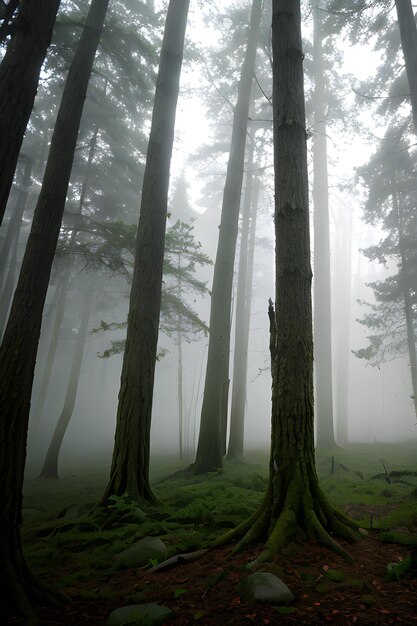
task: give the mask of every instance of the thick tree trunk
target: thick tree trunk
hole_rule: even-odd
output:
[[[413,120],[414,130],[417,135],[417,30],[411,0],[395,0],[402,48],[405,61],[406,70],[410,91]]]
[[[332,371],[331,310],[330,244],[329,227],[329,205],[327,159],[327,128],[326,121],[324,71],[320,9],[316,5],[313,9],[314,27],[313,67],[314,71],[314,107],[313,174],[314,234],[314,344],[315,390],[316,440],[317,449],[331,449],[335,444],[333,417]]]
[[[339,511],[328,503],[319,487],[315,466],[313,422],[313,354],[309,225],[306,137],[302,60],[300,3],[293,0],[273,0],[272,36],[273,54],[273,108],[274,130],[276,263],[276,313],[271,302],[269,307],[272,380],[272,423],[270,469],[268,489],[260,509],[251,517],[225,536],[221,541],[243,535],[239,546],[266,539],[265,548],[257,562],[269,560],[289,542],[310,537],[317,539],[341,553],[346,554],[328,533],[332,530],[344,537],[356,538],[351,522]]]
[[[63,213],[81,115],[93,62],[109,0],[93,0],[67,79],[53,135],[42,187],[39,197],[8,322],[0,350],[0,498],[2,505],[0,512],[0,586],[10,608],[27,614],[31,613],[28,597],[32,597],[33,586],[28,584],[21,547],[20,532],[22,492],[31,391],[43,309]],[[46,601],[50,594],[43,596]]]
[[[127,328],[126,345],[122,369],[114,447],[110,479],[103,497],[104,502],[112,495],[128,494],[131,499],[143,499],[150,502],[155,501],[149,482],[150,435],[152,404],[160,309],[170,164],[173,144],[177,101],[189,4],[189,0],[171,0],[168,9],[157,80],[151,128],[143,184],[134,269]]]
[[[46,456],[40,477],[45,478],[59,478],[58,469],[58,459],[61,445],[74,410],[86,338],[89,320],[92,306],[94,290],[91,284],[83,299],[83,306],[79,328],[75,342],[74,351],[67,389],[66,395],[63,408],[52,437]]]
[[[221,468],[223,463],[223,453],[221,435],[222,396],[228,380],[228,363],[230,347],[230,321],[233,274],[237,236],[247,128],[250,97],[259,33],[259,28],[262,9],[262,0],[253,0],[247,48],[241,74],[234,116],[230,151],[224,191],[218,244],[214,269],[209,326],[210,330],[208,356],[198,446],[195,462],[189,470],[197,474]]]
[[[0,225],[3,219],[23,138],[37,91],[41,67],[51,40],[52,30],[55,20],[60,0],[20,0],[17,17],[14,24],[11,38],[5,55],[0,65]]]
[[[233,366],[232,399],[230,417],[230,432],[227,459],[238,462],[243,460],[244,448],[244,424],[246,397],[247,356],[248,338],[245,334],[246,326],[248,275],[249,230],[253,195],[252,189],[253,185],[253,163],[254,141],[252,140],[249,147],[247,161],[246,185],[242,213],[242,227],[238,271],[238,277],[236,297],[236,308],[235,334]]]

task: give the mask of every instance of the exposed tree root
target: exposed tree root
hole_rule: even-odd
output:
[[[62,606],[60,605],[71,603],[70,599],[62,593],[53,590],[48,586],[32,574],[23,560],[18,559],[18,564],[11,560],[6,560],[3,574],[2,589],[7,599],[6,604],[11,612],[15,612],[23,617],[27,626],[33,626],[40,623],[39,619],[32,604]]]
[[[359,539],[359,526],[328,502],[320,488],[315,476],[309,478],[303,477],[302,472],[295,471],[286,492],[286,496],[282,500],[273,498],[273,479],[270,483],[264,499],[258,510],[249,518],[217,539],[210,547],[217,547],[233,541],[238,541],[233,551],[239,551],[248,546],[264,541],[264,549],[251,566],[271,560],[276,555],[286,546],[291,543],[298,543],[312,539],[326,546],[346,559],[351,560],[349,553],[338,543],[337,538],[349,541],[355,541]]]

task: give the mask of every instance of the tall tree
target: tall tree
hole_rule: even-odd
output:
[[[329,215],[329,207],[326,107],[325,70],[324,71],[321,14],[321,10],[316,4],[313,8],[314,37],[313,46],[313,77],[314,83],[313,106],[313,184],[312,188],[314,211],[314,341],[316,444],[317,448],[331,448],[335,444],[333,416],[332,353],[331,293]]]
[[[367,165],[358,170],[368,192],[368,197],[364,207],[364,218],[367,223],[381,225],[386,235],[380,242],[364,250],[364,254],[372,261],[386,265],[390,259],[397,264],[397,273],[390,275],[384,279],[368,284],[374,291],[376,302],[369,306],[371,311],[358,321],[372,330],[374,334],[368,336],[369,346],[354,352],[357,357],[367,360],[370,364],[379,366],[385,362],[407,354],[410,366],[412,393],[414,408],[417,415],[417,387],[416,322],[415,308],[417,295],[417,249],[415,199],[417,194],[416,179],[415,152],[410,152],[410,147],[404,142],[398,142],[398,130],[395,126],[386,136],[383,145],[373,156]]]
[[[410,96],[411,102],[414,131],[417,135],[417,29],[411,0],[395,0],[401,41],[401,45],[405,61],[406,72],[410,91]]]
[[[23,557],[20,533],[23,477],[26,452],[26,443],[33,377],[43,309],[62,218],[80,121],[95,54],[101,34],[109,0],[92,0],[91,7],[68,74],[53,135],[42,187],[38,200],[8,322],[0,349],[0,499],[3,503],[0,513],[0,583],[9,607],[31,618],[34,614],[29,600],[47,600],[49,591],[40,592],[38,583],[30,572]]]
[[[230,417],[230,433],[227,454],[227,459],[238,462],[243,460],[244,448],[244,423],[246,398],[247,357],[250,309],[251,286],[249,282],[250,273],[250,254],[251,248],[249,244],[250,234],[254,234],[254,228],[256,220],[257,199],[253,192],[254,162],[253,158],[254,146],[254,139],[252,139],[248,151],[246,181],[242,213],[242,230],[240,240],[240,246],[236,295],[235,336],[234,348],[232,394]]]
[[[271,302],[269,307],[272,380],[272,430],[268,488],[260,508],[247,520],[222,538],[222,542],[236,536],[243,536],[240,546],[267,538],[264,550],[258,558],[259,562],[271,559],[290,541],[314,538],[345,555],[343,550],[331,536],[329,531],[353,539],[357,535],[352,529],[353,523],[328,502],[319,486],[315,466],[313,423],[313,357],[310,255],[306,131],[303,80],[303,62],[300,1],[292,0],[273,0],[272,33],[273,61],[273,109],[274,131],[276,272],[276,313]]]
[[[92,281],[90,281],[85,294],[80,294],[83,301],[83,305],[80,317],[80,323],[74,345],[74,350],[64,403],[61,413],[53,433],[52,439],[48,448],[43,467],[40,476],[43,478],[59,478],[58,469],[58,459],[62,443],[74,410],[84,351],[94,292]]]
[[[51,39],[53,27],[60,2],[60,0],[21,0],[16,8],[16,2],[10,2],[11,8],[18,9],[9,17],[6,6],[5,23],[11,35],[5,55],[0,65],[0,225],[3,219],[23,138],[37,91],[40,73]]]
[[[161,302],[162,279],[170,166],[174,136],[176,110],[189,4],[189,0],[169,0],[160,60],[142,192],[136,248],[135,263],[130,300],[125,351],[123,360],[117,417],[115,440],[110,478],[103,497],[104,502],[112,495],[128,494],[130,498],[155,501],[149,482],[150,433],[153,389]]]
[[[228,388],[230,340],[230,322],[233,274],[238,227],[247,127],[251,91],[259,34],[260,21],[262,12],[262,0],[253,0],[247,46],[239,83],[237,99],[234,114],[230,153],[223,196],[222,210],[217,251],[214,269],[209,327],[210,331],[208,354],[198,445],[195,462],[190,467],[190,471],[197,474],[206,472],[222,467],[224,449],[221,436],[222,407],[226,404],[224,394]]]

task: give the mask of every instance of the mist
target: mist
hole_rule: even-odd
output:
[[[0,329],[3,345],[4,410],[17,415],[21,480],[28,486],[100,475],[101,496],[94,491],[96,501],[130,497],[144,509],[158,502],[153,492],[164,467],[196,477],[257,461],[270,478],[288,462],[276,434],[287,419],[279,394],[312,387],[311,411],[287,418],[311,426],[319,467],[368,448],[379,460],[392,445],[412,446],[411,463],[417,461],[416,260],[416,102],[403,30],[411,21],[382,1],[350,15],[342,1],[301,4],[305,122],[299,122],[297,101],[282,113],[274,109],[284,79],[274,67],[272,15],[277,3],[239,1],[179,3],[160,0],[104,3],[64,0],[40,27],[51,39],[24,107],[0,70],[0,96],[31,112],[18,137],[11,112],[0,113],[0,133],[9,134],[13,150],[2,140],[0,203],[5,212],[0,228]],[[299,215],[298,182],[305,179],[281,153],[278,136],[282,125],[301,127],[305,148],[306,232],[283,220]],[[22,3],[1,2],[1,68],[8,64]],[[298,260],[303,253],[308,284],[306,305],[298,291]],[[298,338],[287,333],[302,311]],[[298,349],[306,355],[282,374]],[[307,438],[301,425],[296,445],[301,451]],[[310,406],[309,392],[293,406]],[[287,184],[289,199],[279,208]],[[96,41],[88,38],[88,27],[94,28]],[[292,251],[284,250],[287,232]]]

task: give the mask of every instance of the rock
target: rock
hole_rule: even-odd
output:
[[[115,556],[116,566],[135,567],[142,567],[148,564],[152,558],[161,561],[165,559],[167,554],[167,547],[158,537],[145,537],[133,545],[117,555]]]
[[[161,606],[157,604],[140,604],[136,605],[129,605],[116,609],[110,614],[105,623],[105,626],[120,626],[129,624],[129,626],[157,626],[162,624],[173,618],[174,614],[169,608]]]
[[[236,591],[241,598],[247,601],[252,601],[278,603],[287,603],[294,600],[294,595],[281,579],[273,574],[266,572],[257,572],[248,576],[240,582],[236,588]]]

